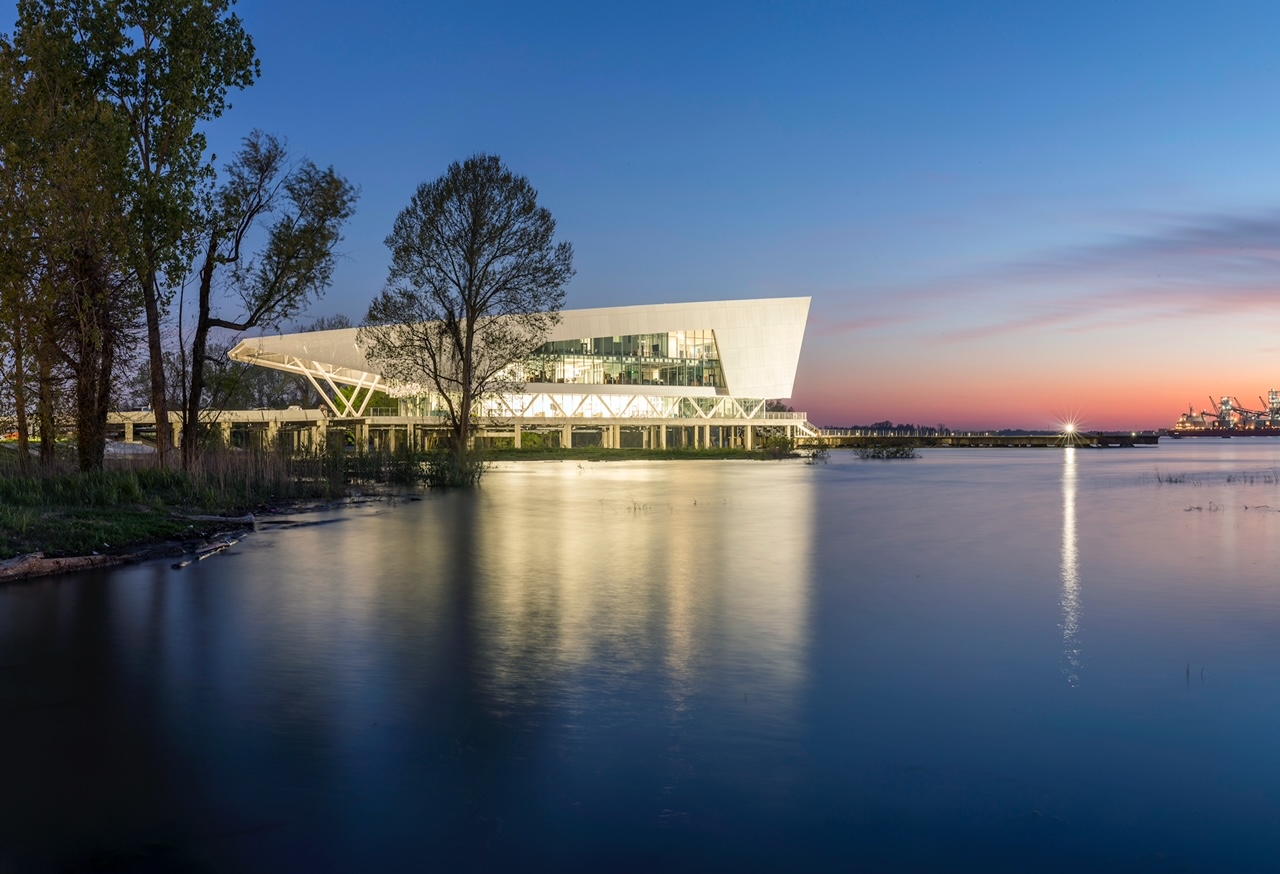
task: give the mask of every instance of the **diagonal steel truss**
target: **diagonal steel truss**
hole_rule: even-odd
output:
[[[327,364],[293,355],[277,353],[269,357],[256,355],[250,356],[232,356],[242,361],[302,375],[306,378],[332,411],[336,418],[357,418],[363,416],[374,392],[383,385],[380,375]],[[339,384],[353,388],[349,397],[341,391]]]

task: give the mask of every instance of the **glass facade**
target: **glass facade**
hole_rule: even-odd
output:
[[[527,419],[550,418],[652,419],[769,418],[764,409],[766,400],[728,397],[646,396],[631,394],[586,393],[580,394],[557,393],[551,394],[534,392],[514,396],[480,398],[475,411],[478,416],[501,419],[516,416]],[[399,398],[399,416],[446,416],[447,412],[436,395],[416,395]]]
[[[717,347],[712,330],[703,330],[552,341],[540,346],[527,361],[525,378],[528,383],[600,385],[638,385],[720,387],[723,383]]]

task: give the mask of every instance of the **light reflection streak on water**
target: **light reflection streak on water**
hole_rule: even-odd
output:
[[[530,465],[489,477],[484,493],[505,522],[480,534],[486,569],[478,581],[476,622],[485,642],[480,656],[484,691],[499,712],[548,700],[614,701],[657,667],[663,678],[656,689],[668,714],[676,719],[710,697],[731,708],[754,708],[750,701],[768,701],[772,721],[792,721],[806,671],[812,517],[812,469],[800,469],[776,477],[767,500],[758,497],[759,469],[731,464],[690,465],[677,477],[666,476],[667,468],[611,463],[574,469],[563,465]]]
[[[1066,447],[1063,451],[1064,456],[1063,479],[1063,521],[1061,559],[1061,576],[1062,584],[1061,605],[1063,617],[1061,625],[1065,660],[1064,672],[1070,685],[1075,686],[1079,683],[1080,651],[1078,638],[1080,603],[1080,589],[1076,519],[1077,461],[1075,447]]]

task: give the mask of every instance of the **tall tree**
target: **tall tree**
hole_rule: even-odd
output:
[[[170,440],[160,323],[171,296],[169,289],[180,280],[193,256],[200,226],[198,189],[213,176],[205,161],[206,139],[196,125],[217,117],[227,108],[229,89],[248,87],[260,73],[253,44],[237,15],[229,12],[234,0],[19,0],[19,31],[41,23],[75,43],[82,50],[86,73],[97,92],[113,103],[129,129],[128,179],[132,189],[132,273],[145,311],[153,409],[156,415],[158,452],[163,462]]]
[[[5,382],[11,392],[14,423],[18,437],[19,460],[29,460],[29,411],[31,399],[27,378],[33,373],[35,336],[32,317],[37,240],[32,221],[35,204],[29,117],[32,109],[28,102],[26,65],[22,53],[8,40],[0,37],[0,324],[3,330],[7,370]]]
[[[57,21],[29,20],[12,43],[2,45],[6,119],[6,215],[21,217],[21,234],[10,233],[10,258],[22,267],[18,289],[8,288],[17,357],[25,359],[29,348],[37,362],[42,459],[50,460],[54,444],[54,397],[61,367],[71,374],[74,389],[78,460],[82,470],[102,467],[107,412],[117,357],[137,314],[136,296],[127,292],[129,239],[125,219],[131,205],[123,172],[128,151],[128,132],[115,106],[96,93],[85,72],[81,47],[61,33]],[[14,391],[24,397],[25,384]]]
[[[283,143],[257,130],[245,139],[241,150],[227,166],[227,180],[215,194],[199,275],[198,307],[190,367],[190,378],[183,419],[183,462],[188,466],[199,451],[199,418],[210,329],[217,328],[240,332],[263,326],[278,326],[327,289],[331,280],[343,224],[353,214],[357,190],[330,167],[323,170],[305,159],[290,168]],[[215,278],[223,267],[228,274],[224,283],[240,314],[233,317],[215,316],[213,297]],[[245,241],[259,221],[274,213],[263,249],[256,257],[246,257]]]
[[[565,285],[573,275],[571,244],[554,242],[555,223],[549,211],[537,204],[537,193],[525,177],[513,174],[498,157],[481,154],[451,165],[443,176],[418,188],[408,207],[400,213],[386,242],[392,255],[388,286],[372,303],[356,341],[391,381],[436,394],[447,411],[451,426],[453,470],[458,482],[474,482],[477,468],[469,462],[473,410],[485,394],[518,390],[523,385],[516,366],[542,342],[561,316]]]

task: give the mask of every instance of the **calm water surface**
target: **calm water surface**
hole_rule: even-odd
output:
[[[339,871],[552,868],[563,870],[802,870],[1275,871],[1280,852],[1280,441],[1235,439],[1126,450],[933,450],[917,461],[865,462],[838,452],[830,464],[735,462],[501,464],[477,491],[318,515],[321,525],[255,533],[229,552],[179,571],[161,562],[0,588],[0,872],[60,870]]]

